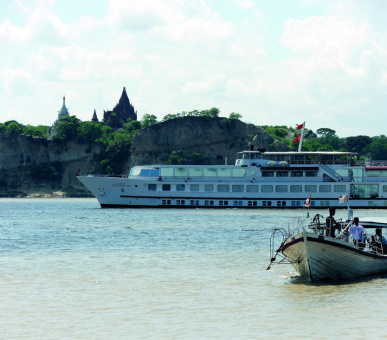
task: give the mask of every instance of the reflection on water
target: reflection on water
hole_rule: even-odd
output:
[[[4,200],[0,201],[0,239],[1,245],[0,270],[0,322],[3,338],[93,338],[97,339],[142,338],[170,339],[175,338],[231,338],[240,339],[263,338],[286,338],[380,337],[384,335],[384,327],[380,327],[380,317],[386,315],[385,303],[386,277],[377,277],[345,283],[312,284],[297,275],[290,265],[272,266],[272,270],[266,271],[269,261],[269,238],[274,227],[286,227],[290,218],[306,215],[303,210],[215,210],[100,209],[95,199],[38,199]],[[358,216],[373,216],[375,211],[361,210]],[[356,322],[350,322],[354,311],[360,315]],[[387,212],[377,211],[379,216],[387,216]],[[338,217],[344,216],[345,212],[337,211]]]

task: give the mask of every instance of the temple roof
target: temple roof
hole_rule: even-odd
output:
[[[58,115],[58,120],[64,117],[70,116],[69,115],[69,113],[67,107],[66,109],[65,100],[65,95],[63,98],[63,103],[62,107],[59,112]]]
[[[127,94],[126,91],[125,87],[124,86],[122,94],[119,100],[119,104],[118,102],[117,107],[118,105],[122,107],[126,107],[125,108],[130,106],[130,102]]]

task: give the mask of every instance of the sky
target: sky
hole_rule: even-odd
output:
[[[282,125],[294,127],[303,122],[308,129],[331,128],[340,137],[363,135],[374,136],[387,135],[387,27],[384,23],[387,10],[387,0],[111,0],[6,0],[0,2],[0,123],[15,120],[24,125],[51,125],[57,118],[64,96],[70,113],[83,121],[91,120],[94,110],[101,121],[104,110],[112,110],[118,101],[124,86],[140,120],[146,114],[155,115],[160,121],[165,115],[187,111],[220,108],[220,117],[227,117],[233,112],[241,114],[244,122],[260,125]]]

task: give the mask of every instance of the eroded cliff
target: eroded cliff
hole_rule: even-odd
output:
[[[65,145],[43,139],[34,139],[21,136],[2,136],[0,140],[0,195],[4,197],[25,196],[87,196],[91,194],[80,184],[75,175],[79,167],[83,173],[89,173],[95,168],[100,156],[103,152],[103,146],[99,144],[82,144],[70,143]],[[200,153],[211,164],[234,164],[237,152],[247,148],[252,141],[256,147],[270,149],[288,149],[287,145],[276,144],[275,140],[262,129],[251,124],[247,124],[235,119],[217,118],[185,117],[175,119],[160,123],[139,131],[133,136],[130,147],[127,151],[127,159],[122,159],[123,167],[145,164],[166,164],[172,151],[181,151],[185,154]]]

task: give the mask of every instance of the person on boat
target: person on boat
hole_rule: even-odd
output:
[[[359,218],[355,217],[352,224],[348,225],[345,229],[345,231],[349,231],[352,236],[353,242],[354,244],[359,246],[360,249],[364,249],[365,245],[364,240],[364,227],[360,224],[359,223]]]
[[[374,245],[380,249],[383,248],[383,254],[386,254],[387,252],[387,239],[386,237],[382,235],[382,231],[381,228],[377,228],[376,230],[375,241]]]
[[[329,236],[335,238],[335,231],[337,228],[340,232],[341,227],[339,223],[338,224],[334,218],[334,217],[336,209],[334,207],[330,207],[329,210],[329,215],[326,219],[326,236]]]

